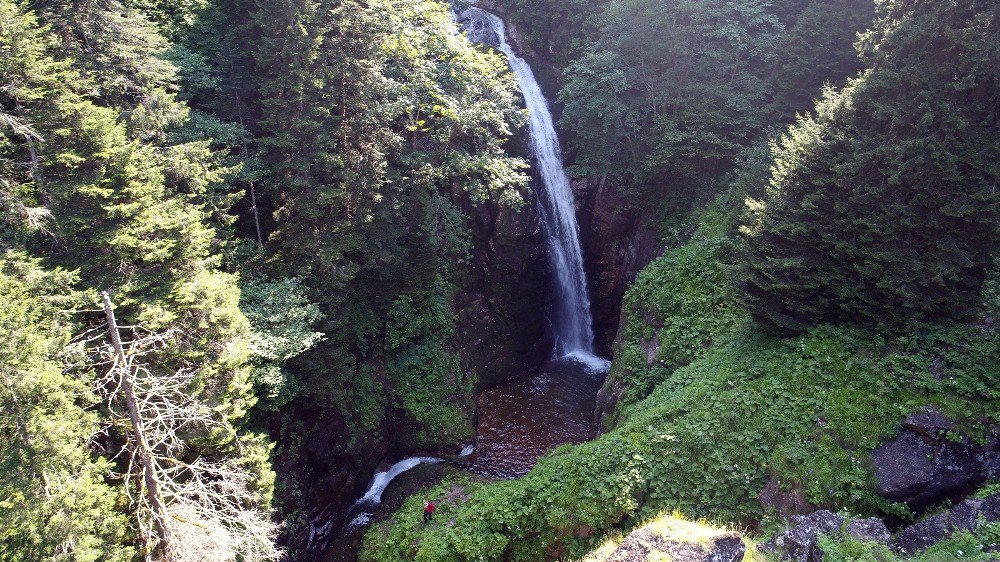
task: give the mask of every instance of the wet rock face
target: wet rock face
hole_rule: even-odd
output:
[[[454,308],[457,312],[456,333],[453,344],[458,351],[467,370],[476,374],[478,388],[490,387],[546,360],[553,344],[547,332],[545,303],[549,294],[552,275],[540,222],[534,201],[529,200],[517,211],[491,203],[476,204],[463,193],[461,205],[471,218],[473,241],[472,259],[474,265],[470,283],[457,294]]]
[[[949,511],[929,517],[910,526],[900,532],[896,539],[895,544],[899,551],[907,555],[911,555],[919,553],[956,532],[974,530],[979,526],[980,521],[993,522],[1000,521],[1000,494],[995,494],[984,499],[967,499]]]
[[[610,351],[620,322],[622,300],[626,291],[640,271],[661,253],[662,249],[655,231],[647,226],[644,214],[629,207],[628,202],[612,181],[577,179],[572,183],[592,304],[597,352],[607,355]]]
[[[744,558],[746,550],[742,538],[736,534],[724,534],[713,539],[707,548],[698,543],[674,541],[665,538],[648,529],[639,529],[629,535],[604,562],[645,562],[649,560],[660,560],[665,558],[677,562],[741,562]]]
[[[342,416],[332,409],[321,413],[304,410],[298,414],[305,428],[302,446],[286,453],[279,453],[275,459],[275,471],[308,488],[307,492],[300,498],[279,495],[278,501],[284,504],[283,510],[287,512],[301,511],[308,521],[283,539],[284,546],[299,560],[310,560],[325,548],[343,522],[347,507],[363,492],[369,473],[387,452],[388,440],[377,438],[386,428],[380,427],[375,436],[357,437],[359,441],[366,443],[366,447],[352,447],[351,434]],[[279,441],[292,437],[279,434]]]
[[[824,554],[818,543],[819,535],[848,536],[857,540],[889,543],[891,535],[883,522],[878,518],[858,519],[847,519],[826,510],[819,510],[807,516],[793,516],[790,522],[792,526],[760,547],[766,552],[782,560],[797,562],[823,562]]]
[[[903,431],[894,439],[876,449],[872,454],[877,482],[876,491],[889,500],[902,502],[918,511],[946,499],[959,499],[984,482],[990,475],[992,465],[996,464],[1000,455],[995,447],[978,447],[971,440],[954,431],[954,423],[932,408],[924,408],[909,415],[903,423]]]
[[[456,20],[460,27],[465,31],[468,38],[472,43],[484,44],[496,50],[499,50],[501,40],[486,21],[483,11],[474,7],[472,8],[467,8],[457,15]]]

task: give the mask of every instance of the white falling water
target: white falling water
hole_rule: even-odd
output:
[[[420,464],[442,462],[442,459],[431,457],[411,457],[398,462],[393,465],[386,471],[377,473],[374,477],[371,486],[365,495],[355,502],[355,506],[366,503],[377,504],[381,503],[381,494],[392,480],[398,475],[415,467]]]
[[[512,70],[518,80],[530,114],[530,135],[533,153],[544,187],[544,193],[540,200],[540,212],[556,280],[555,311],[552,320],[555,329],[556,355],[569,357],[594,367],[603,368],[606,363],[593,355],[593,336],[590,304],[572,192],[569,179],[563,167],[560,147],[547,102],[528,63],[514,53],[506,39],[504,23],[498,16],[477,8],[471,8],[463,14],[463,18],[484,22],[497,36],[499,50],[507,56]]]
[[[444,459],[433,457],[410,457],[393,464],[388,470],[378,473],[373,477],[372,482],[367,492],[353,504],[352,510],[355,515],[348,526],[361,527],[368,525],[372,517],[371,513],[363,511],[353,511],[358,508],[369,507],[367,508],[377,507],[381,502],[381,495],[390,483],[399,475],[421,464],[436,464],[444,461]],[[474,443],[463,446],[458,458],[468,457],[473,453],[475,448]]]

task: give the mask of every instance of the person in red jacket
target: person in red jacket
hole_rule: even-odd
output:
[[[436,508],[435,504],[430,500],[426,500],[424,507],[423,516],[423,520],[426,524],[431,521],[433,513]]]

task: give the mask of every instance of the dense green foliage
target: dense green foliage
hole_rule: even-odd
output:
[[[626,313],[625,323],[620,329],[619,343],[614,350],[615,359],[605,387],[616,394],[616,407],[620,409],[633,404],[645,397],[677,369],[702,356],[718,340],[747,325],[747,317],[731,302],[724,261],[727,242],[725,231],[707,221],[693,236],[689,243],[667,252],[644,269],[626,294],[624,305]],[[606,412],[605,424],[612,427],[620,412]]]
[[[470,236],[461,200],[517,205],[525,178],[520,172],[521,162],[506,155],[500,143],[523,118],[514,106],[514,86],[502,59],[475,50],[457,33],[444,6],[421,1],[389,1],[375,4],[347,2],[332,8],[319,3],[262,6],[255,19],[268,23],[255,60],[266,80],[261,89],[263,156],[275,176],[282,180],[274,241],[279,252],[274,259],[304,279],[327,319],[321,330],[328,335],[315,360],[327,365],[321,373],[307,373],[302,390],[316,403],[354,404],[353,394],[366,393],[371,369],[385,369],[392,390],[389,399],[416,427],[410,447],[457,442],[471,434],[471,381],[460,375],[455,350],[448,345],[455,329],[450,304],[468,266]],[[350,419],[373,413],[344,411]]]
[[[2,471],[4,534],[2,559],[122,560],[149,555],[126,492],[132,482],[120,478],[129,428],[108,423],[112,411],[91,394],[91,383],[108,368],[78,350],[68,371],[71,335],[101,326],[94,289],[111,291],[120,323],[169,336],[142,360],[152,374],[195,373],[187,392],[217,418],[203,428],[187,427],[180,461],[231,462],[249,471],[253,509],[267,511],[274,482],[267,439],[256,432],[306,406],[343,413],[357,428],[399,409],[413,427],[408,446],[454,443],[470,434],[475,380],[458,361],[452,300],[471,272],[468,214],[473,206],[518,207],[526,180],[522,161],[507,155],[501,145],[523,121],[503,59],[471,47],[456,31],[444,6],[423,0],[373,2],[78,2],[2,0],[0,7],[0,244],[2,251],[5,348]]]
[[[68,337],[87,326],[99,327],[103,317],[82,313],[99,302],[91,289],[111,290],[122,321],[145,331],[171,335],[149,355],[146,366],[152,374],[196,373],[187,392],[213,409],[211,427],[191,427],[190,449],[174,453],[183,461],[201,457],[234,462],[248,469],[256,505],[245,504],[246,510],[268,509],[273,482],[266,440],[239,431],[245,415],[254,402],[247,380],[247,321],[240,309],[236,274],[223,271],[212,213],[226,198],[213,198],[229,171],[203,141],[169,143],[167,131],[185,121],[188,109],[170,92],[176,67],[159,57],[167,42],[143,13],[114,3],[75,3],[41,2],[30,6],[7,1],[0,4],[2,62],[0,176],[4,218],[0,239],[7,255],[3,280],[11,285],[4,313],[25,315],[8,341],[37,342],[8,357],[13,396],[3,430],[13,432],[2,448],[16,466],[3,473],[21,479],[22,495],[6,495],[4,519],[16,521],[4,542],[6,559],[126,559],[143,551],[134,511],[124,492],[134,483],[114,475],[123,471],[126,430],[111,423],[110,412],[91,395],[91,378],[109,369],[79,349],[69,372]],[[102,432],[101,447],[88,445]],[[59,423],[62,431],[40,431]],[[25,457],[15,454],[26,441]]]
[[[749,0],[677,1],[610,1],[599,17],[600,29],[580,56],[569,65],[559,99],[565,105],[560,123],[569,134],[569,145],[575,150],[574,169],[580,175],[611,177],[629,187],[638,206],[654,207],[653,218],[668,223],[689,209],[711,201],[725,186],[725,174],[734,170],[740,153],[767,137],[768,129],[796,112],[805,110],[825,81],[841,81],[860,66],[852,47],[854,36],[870,22],[871,2],[859,1],[769,3]]]
[[[998,224],[998,115],[1000,104],[1000,10],[994,2],[918,2],[894,1],[881,3],[878,26],[864,37],[863,48],[871,68],[840,90],[827,90],[815,116],[805,116],[774,145],[775,163],[765,196],[750,201],[751,221],[743,228],[745,245],[736,277],[748,308],[758,320],[775,329],[793,332],[816,322],[846,320],[902,324],[912,320],[960,315],[976,302],[986,270],[993,263]]]

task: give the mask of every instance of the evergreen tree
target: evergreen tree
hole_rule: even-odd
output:
[[[246,505],[248,512],[268,505],[274,478],[267,461],[268,443],[255,434],[237,438],[246,411],[253,403],[247,370],[249,324],[240,310],[236,275],[220,270],[219,237],[209,223],[225,224],[231,197],[220,186],[228,172],[203,137],[183,144],[164,145],[171,119],[137,119],[142,112],[157,107],[182,116],[184,107],[169,93],[157,60],[140,50],[153,43],[162,44],[150,22],[113,2],[75,3],[71,7],[39,2],[50,26],[42,27],[31,13],[10,0],[0,1],[0,128],[0,204],[3,210],[0,245],[28,250],[48,264],[78,271],[78,288],[113,289],[124,316],[157,333],[173,336],[148,357],[152,374],[193,373],[184,391],[219,417],[211,426],[189,428],[182,460],[202,459],[244,466],[255,505]],[[117,526],[121,507],[103,499],[83,499],[58,516],[74,519],[81,542],[75,548],[116,558],[132,538],[100,526],[101,519]],[[12,525],[11,559],[34,559],[36,548]],[[102,444],[109,458],[115,458],[126,438],[112,424]],[[53,384],[53,404],[74,403],[75,388]],[[75,429],[64,436],[83,451],[89,435]],[[81,478],[97,481],[98,470],[82,466]],[[89,506],[99,500],[107,516]],[[13,409],[11,414],[29,416],[29,410]],[[74,58],[74,53],[87,56],[82,64]],[[66,300],[65,318],[74,314]],[[84,322],[100,322],[100,318],[83,317]],[[100,421],[88,413],[87,424]],[[78,454],[65,462],[80,462]]]
[[[989,1],[933,2],[918,0],[888,0],[880,3],[878,24],[862,41],[869,68],[841,91],[827,90],[815,116],[804,116],[774,147],[776,161],[764,199],[750,201],[751,219],[743,229],[745,247],[737,265],[736,281],[753,315],[772,329],[795,331],[814,323],[832,320],[857,320],[898,324],[917,319],[959,315],[978,299],[978,292],[996,247],[1000,139],[996,136],[1000,85],[1000,7]]]
[[[99,419],[92,408],[96,400],[85,377],[75,378],[68,374],[69,363],[81,360],[70,353],[73,325],[67,322],[66,309],[85,304],[82,295],[72,290],[73,275],[63,270],[46,271],[38,261],[18,252],[6,251],[0,255],[0,336],[4,343],[0,348],[0,517],[4,522],[0,529],[0,561],[13,562],[52,560],[81,562],[130,560],[135,551],[125,546],[126,522],[117,509],[118,494],[104,482],[112,467],[90,451],[91,439],[99,427]],[[12,22],[11,3],[0,3],[0,22]]]
[[[761,133],[768,110],[769,87],[764,72],[775,58],[784,28],[765,3],[755,0],[713,0],[709,2],[669,1],[612,2],[608,5],[599,39],[567,71],[567,79],[558,99],[566,105],[559,123],[571,133],[569,145],[576,150],[575,169],[579,174],[608,176],[627,184],[640,205],[654,205],[666,216],[700,201],[711,200],[716,179],[732,168],[735,155]]]
[[[559,99],[565,106],[559,123],[567,131],[576,175],[609,177],[625,187],[635,207],[645,209],[666,225],[709,202],[723,190],[732,172],[736,172],[740,153],[766,140],[772,127],[806,109],[826,81],[838,83],[856,71],[860,65],[852,43],[872,19],[872,0],[762,2],[755,0],[663,1],[609,1],[594,21],[600,23],[599,31],[575,61],[568,65]]]
[[[842,86],[844,80],[857,74],[861,69],[861,62],[854,47],[859,34],[869,27],[874,17],[874,2],[870,0],[813,0],[797,13],[779,47],[779,53],[774,62],[771,78],[774,84],[775,98],[773,110],[782,122],[792,122],[796,114],[808,111],[814,106],[814,100],[822,96],[822,87],[826,83]]]

